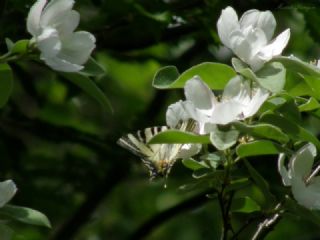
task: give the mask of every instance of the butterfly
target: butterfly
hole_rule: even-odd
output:
[[[130,151],[137,156],[140,157],[145,166],[148,168],[151,180],[159,176],[163,177],[167,177],[170,172],[172,167],[178,158],[185,158],[186,155],[194,155],[200,151],[200,147],[196,144],[148,144],[151,138],[152,138],[159,133],[169,130],[170,128],[166,126],[160,126],[158,127],[152,127],[137,131],[135,134],[130,133],[120,138],[117,143],[122,147]],[[194,120],[188,120],[183,122],[179,125],[178,129],[182,131],[195,131],[197,126]]]

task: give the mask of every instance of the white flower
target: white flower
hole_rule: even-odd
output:
[[[250,65],[251,68],[255,71],[259,70],[263,65],[266,62],[270,60],[274,57],[280,55],[287,44],[290,37],[290,29],[287,29],[271,41],[276,25],[276,22],[274,17],[270,11],[266,11],[250,10],[245,12],[239,20],[236,12],[232,7],[228,7],[223,10],[217,23],[218,33],[223,44],[229,48],[243,61]]]
[[[180,101],[176,103],[169,106],[166,113],[166,118],[167,126],[174,129],[178,129],[183,131],[187,130],[185,126],[189,125],[188,124],[188,120],[191,119],[187,112],[185,110],[183,106],[184,102]],[[196,154],[200,152],[202,145],[200,144],[183,144],[177,157],[178,158],[184,159],[189,158]],[[197,127],[192,132],[198,134],[199,132],[198,126],[195,126]]]
[[[291,186],[293,195],[299,204],[304,206],[310,209],[320,209],[320,176],[314,177],[320,169],[316,168],[312,173],[312,167],[314,162],[314,158],[317,154],[315,146],[310,143],[304,146],[293,155],[290,160],[288,166],[288,170],[284,165],[285,157],[284,153],[279,155],[278,164],[278,169],[282,178],[284,186]]]
[[[2,207],[12,199],[15,194],[17,190],[16,186],[12,180],[5,180],[7,181],[0,182],[0,208]]]
[[[184,89],[185,91],[186,101],[181,101],[169,106],[167,113],[167,119],[168,125],[173,125],[179,121],[178,117],[174,118],[168,114],[168,112],[180,112],[179,118],[183,120],[191,118],[197,121],[200,129],[199,134],[205,134],[211,131],[212,124],[219,124],[224,125],[233,121],[242,120],[252,116],[258,111],[260,107],[268,97],[269,93],[266,90],[259,87],[253,88],[249,87],[249,82],[238,76],[230,80],[226,86],[220,101],[217,100],[214,94],[210,89],[200,78],[196,76],[186,82]]]
[[[80,17],[79,13],[71,8],[74,6],[74,0],[53,0],[49,3],[45,0],[38,0],[31,8],[27,20],[27,30],[33,37],[32,41],[34,41],[37,47],[41,52],[40,58],[54,70],[66,72],[75,72],[79,71],[84,67],[82,66],[88,59],[92,51],[95,47],[95,38],[91,33],[83,31],[74,32],[79,23]]]

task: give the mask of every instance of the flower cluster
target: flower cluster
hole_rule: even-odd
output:
[[[76,72],[83,69],[83,65],[88,59],[95,46],[95,38],[90,32],[83,31],[73,32],[79,24],[80,16],[78,12],[72,9],[74,4],[74,0],[53,0],[49,3],[45,0],[38,0],[31,8],[27,20],[27,28],[29,33],[33,36],[32,40],[41,52],[40,58],[49,66],[54,70],[66,72]]]

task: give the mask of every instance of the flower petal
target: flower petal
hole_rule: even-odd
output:
[[[183,144],[183,145],[180,150],[180,151],[177,156],[177,158],[186,159],[191,157],[199,153],[202,147],[202,145],[200,144]]]
[[[61,36],[65,37],[70,35],[76,29],[79,24],[80,20],[80,15],[77,11],[73,10],[70,10],[65,17],[63,22],[58,26],[56,27]]]
[[[244,90],[247,96],[250,92],[249,85],[245,83],[248,81],[244,81],[244,80],[241,76],[237,76],[233,78],[226,84],[222,97],[222,102],[226,101],[231,100],[231,99],[240,101],[241,96],[241,90]]]
[[[230,47],[233,52],[243,61],[249,64],[253,55],[252,54],[252,49],[250,44],[247,40],[246,38],[240,30],[235,30],[237,31],[233,31],[229,36],[230,40]]]
[[[185,94],[187,100],[192,102],[195,107],[201,109],[209,109],[213,108],[217,101],[213,93],[209,87],[197,76],[196,76],[191,79],[187,81],[184,88]]]
[[[290,166],[289,166],[292,170],[292,174],[293,178],[298,178],[303,179],[308,175],[310,174],[314,161],[314,157],[316,156],[316,150],[315,146],[311,143],[308,143],[300,149],[298,151],[290,160]]]
[[[40,58],[45,61],[45,63],[53,69],[57,71],[66,72],[77,72],[84,68],[83,67],[83,66],[76,64],[71,63],[63,59],[62,59],[55,57],[48,58],[44,57]]]
[[[49,26],[55,27],[61,23],[67,15],[69,11],[71,11],[75,2],[74,0],[52,0],[45,8],[42,15],[40,24],[44,27]]]
[[[79,31],[72,34],[70,38],[63,42],[62,49],[57,56],[62,59],[74,64],[81,65],[85,63],[89,58],[91,54],[91,53],[95,47],[95,38],[91,33],[83,31]]]
[[[265,33],[261,30],[263,29],[256,28],[252,28],[252,25],[245,30],[247,32],[245,33],[246,39],[250,45],[251,51],[252,53],[250,54],[254,55],[258,53],[267,43],[268,42]]]
[[[286,46],[289,40],[290,36],[290,29],[287,29],[277,36],[277,38],[272,41],[273,42],[269,44],[264,47],[259,51],[258,56],[261,59],[267,61],[271,60],[274,56],[277,56],[281,54],[283,50]]]
[[[242,117],[243,113],[243,110],[246,106],[238,102],[233,101],[229,101],[227,102],[223,102],[217,105],[213,112],[211,116],[210,123],[223,125],[228,124],[231,122],[238,120]]]
[[[276,21],[273,15],[270,11],[259,11],[254,9],[252,10],[246,11],[242,16],[239,22],[241,27],[241,28],[245,28],[249,26],[251,26],[254,28],[259,28],[264,32],[268,42],[269,41],[271,40],[276,26]]]
[[[40,20],[43,8],[47,2],[46,0],[38,0],[30,9],[27,19],[27,29],[30,34],[34,36],[38,36],[40,33]]]
[[[266,90],[262,88],[257,88],[252,91],[253,96],[251,100],[244,110],[243,112],[244,118],[247,118],[253,116],[260,108],[263,103],[267,100],[269,96],[269,92]]]
[[[185,108],[186,103],[187,104],[191,104],[190,102],[182,101],[181,100],[171,105],[170,105],[167,110],[166,115],[166,124],[172,128],[176,128],[176,127],[180,121],[184,121],[190,118],[191,118]]]
[[[5,180],[7,181],[0,182],[0,207],[2,207],[12,199],[15,194],[17,190],[15,183],[11,180]]]
[[[231,48],[231,46],[229,36],[234,30],[240,30],[237,13],[235,11],[232,7],[228,7],[223,10],[218,20],[217,24],[218,34],[220,38],[222,43],[226,46],[230,48]]]
[[[56,29],[50,28],[45,28],[42,32],[40,36],[37,37],[37,46],[41,52],[41,56],[44,57],[49,58],[55,56],[60,52],[61,48],[61,42],[59,36],[59,34]]]
[[[278,170],[282,178],[283,184],[286,186],[290,186],[291,184],[291,175],[290,173],[284,165],[285,159],[285,155],[284,153],[280,153],[278,159]]]

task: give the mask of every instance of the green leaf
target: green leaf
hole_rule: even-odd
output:
[[[195,160],[191,158],[192,159],[183,159],[182,162],[184,166],[194,171],[197,170],[204,168],[209,168],[209,166],[203,162],[200,162]]]
[[[219,129],[215,124],[212,129],[210,133],[210,140],[213,145],[219,150],[223,150],[227,149],[231,147],[236,143],[238,139],[239,133],[237,130],[231,129],[226,129],[228,130]]]
[[[30,41],[25,39],[24,40],[20,40],[13,44],[15,45],[11,46],[10,52],[13,54],[23,54],[27,53],[29,47],[29,43]]]
[[[301,141],[312,142],[319,150],[320,148],[320,141],[311,133],[299,125],[292,121],[288,119],[278,115],[270,113],[263,115],[260,120],[261,122],[265,122],[274,125],[278,127],[292,139],[296,141]]]
[[[279,92],[284,88],[286,77],[286,70],[281,63],[275,62],[268,63],[264,65],[264,67],[257,72],[255,74],[253,71],[238,60],[233,60],[233,64],[238,72],[245,77],[252,80],[257,82],[258,83],[263,87],[274,93],[278,93]]]
[[[223,89],[227,82],[232,78],[236,76],[236,72],[229,66],[224,64],[218,63],[209,62],[205,62],[192,67],[184,72],[179,76],[178,70],[174,66],[170,66],[160,69],[156,74],[153,81],[153,86],[157,88],[162,89],[183,88],[186,81],[187,81],[195,76],[199,76],[211,89],[219,90]]]
[[[240,198],[235,198],[232,203],[230,211],[233,212],[249,213],[259,211],[261,210],[261,208],[255,201],[248,197],[242,197]]]
[[[100,103],[103,108],[104,109],[113,112],[113,109],[111,104],[106,96],[103,92],[95,83],[95,82],[86,76],[82,75],[78,73],[59,73],[59,74],[76,85],[81,89]]]
[[[13,86],[13,74],[11,68],[8,64],[4,63],[3,63],[1,64],[0,65],[0,108],[2,108],[7,102],[12,92]]]
[[[252,167],[250,163],[245,159],[243,160],[248,170],[251,177],[254,182],[264,195],[266,199],[266,207],[270,209],[274,204],[276,199],[275,198],[271,192],[270,192],[268,183],[259,173],[256,169]]]
[[[148,144],[162,144],[183,143],[197,143],[206,144],[210,143],[209,136],[203,135],[198,135],[188,132],[181,131],[177,130],[168,130],[159,133],[149,140]]]
[[[34,225],[43,226],[50,228],[51,228],[51,225],[47,217],[42,213],[36,210],[24,207],[17,206],[6,204],[8,205],[6,205],[0,209],[0,214],[3,214],[16,220],[26,223]]]
[[[314,96],[318,99],[320,99],[320,76],[314,76],[304,75],[302,76],[305,81],[310,88],[314,94]]]
[[[299,107],[298,107],[300,112],[311,111],[315,110],[320,108],[320,104],[319,103],[315,98],[311,97],[310,98],[303,103],[304,104],[299,105]]]
[[[301,60],[296,57],[292,56],[287,57],[285,56],[281,56],[273,59],[272,61],[281,62],[286,68],[291,70],[294,72],[298,72],[304,75],[308,75],[318,77],[320,77],[320,69],[318,69],[315,65],[307,63]]]
[[[215,169],[225,160],[225,156],[223,154],[215,153],[208,153],[206,154],[205,154],[201,156],[200,155],[200,159],[207,163],[208,164],[213,168]]]
[[[81,70],[81,73],[87,76],[98,76],[104,74],[105,74],[105,70],[102,67],[94,58],[90,57],[84,66],[84,69]]]
[[[281,129],[273,125],[264,123],[255,125],[247,125],[241,122],[234,122],[233,125],[236,129],[243,133],[245,133],[251,136],[255,137],[268,139],[277,141],[281,143],[286,143],[289,141],[289,137],[284,133],[281,130]]]
[[[5,38],[5,42],[8,50],[10,52],[13,46],[14,46],[14,42],[9,38]]]
[[[278,144],[268,140],[258,140],[242,144],[237,147],[236,151],[239,157],[243,158],[246,157],[252,156],[269,155],[273,155],[278,154],[282,152],[286,152],[286,150]]]

